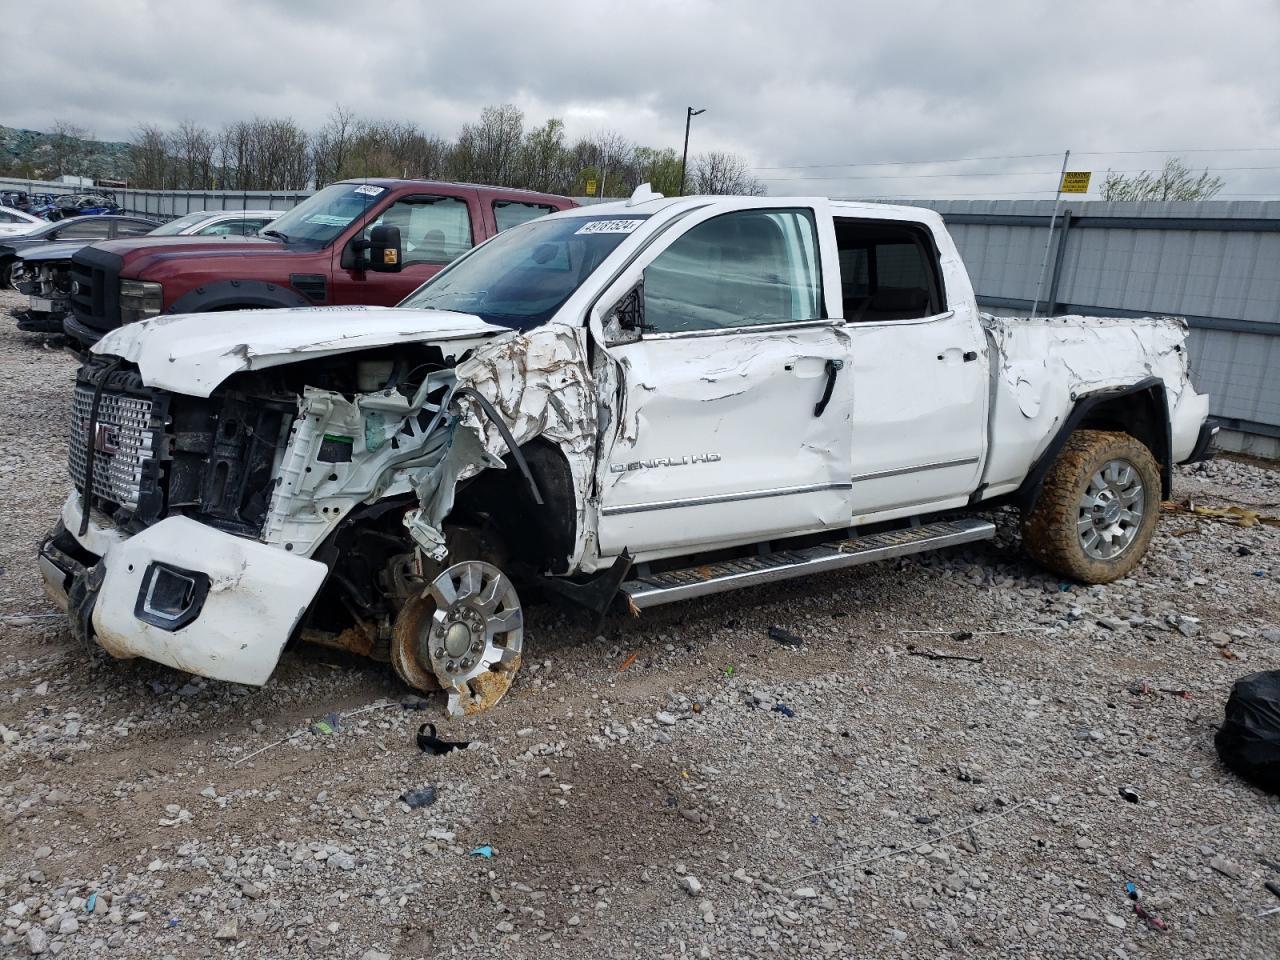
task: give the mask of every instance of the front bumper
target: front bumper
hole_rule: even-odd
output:
[[[328,575],[325,565],[258,542],[219,531],[184,517],[169,517],[128,538],[94,513],[84,538],[73,534],[80,525],[79,496],[73,493],[64,505],[61,521],[40,548],[39,564],[49,595],[68,613],[76,633],[93,639],[116,658],[141,657],[201,676],[250,685],[266,683],[287,642]]]

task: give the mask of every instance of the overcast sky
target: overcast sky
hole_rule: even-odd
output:
[[[290,0],[59,0],[56,18],[7,15],[0,50],[0,124],[47,130],[56,117],[83,125],[102,139],[125,139],[139,122],[171,126],[187,117],[212,127],[251,116],[289,116],[314,129],[338,101],[370,117],[411,120],[448,138],[486,104],[515,102],[531,124],[559,115],[572,135],[611,128],[644,145],[680,147],[686,105],[707,108],[694,122],[691,152],[722,148],[742,153],[772,192],[860,196],[1028,196],[1053,189],[1063,149],[1073,149],[1072,169],[1102,171],[1158,166],[1165,155],[1097,152],[1182,150],[1187,161],[1222,172],[1225,197],[1280,196],[1280,168],[1280,157],[1280,5],[1274,0],[1202,0],[1196,3],[1113,0],[853,3],[761,0],[599,3],[537,2],[434,4],[393,0],[376,3]],[[972,157],[1017,158],[914,166],[812,166]]]

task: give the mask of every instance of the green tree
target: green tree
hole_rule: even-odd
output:
[[[1103,200],[1118,201],[1174,200],[1181,201],[1212,199],[1223,187],[1224,183],[1221,178],[1211,175],[1207,168],[1197,175],[1180,158],[1169,157],[1160,172],[1143,171],[1129,177],[1108,170],[1101,192]]]

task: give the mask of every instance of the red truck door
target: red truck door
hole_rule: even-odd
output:
[[[333,304],[353,304],[394,305],[453,260],[490,235],[474,190],[452,190],[433,187],[428,191],[401,194],[367,224],[361,235],[367,239],[371,228],[377,225],[397,226],[400,230],[402,246],[402,270],[398,273],[359,271],[342,265],[351,262],[350,254],[344,257],[352,237],[333,247]]]

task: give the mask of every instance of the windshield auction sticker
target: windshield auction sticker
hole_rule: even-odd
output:
[[[574,233],[578,235],[589,234],[628,234],[635,231],[644,223],[644,219],[612,219],[587,222]]]
[[[377,196],[384,191],[384,188],[374,185],[365,184],[354,188],[353,193],[371,196]]]

